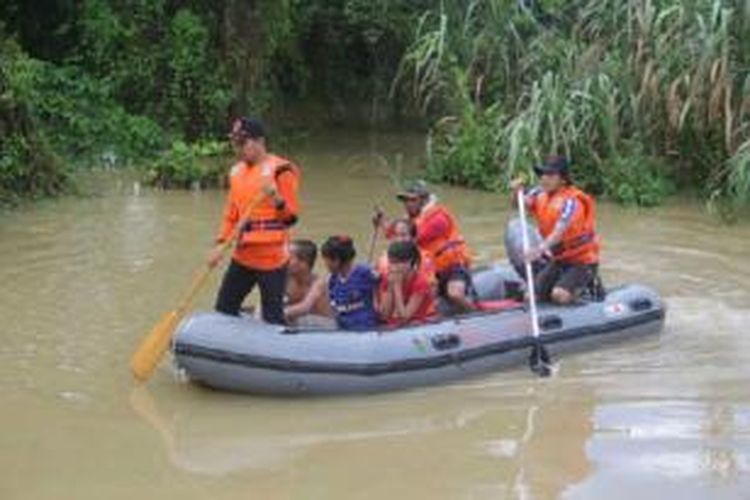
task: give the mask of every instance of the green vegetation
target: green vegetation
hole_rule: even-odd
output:
[[[358,119],[374,124],[417,116],[428,125],[427,170],[432,179],[484,189],[500,189],[550,152],[572,156],[577,181],[591,190],[627,204],[655,205],[676,189],[699,187],[716,210],[729,215],[749,202],[750,182],[750,3],[738,0],[456,0],[448,3],[419,0],[121,0],[14,0],[0,5],[0,70],[1,184],[5,199],[25,194],[54,194],[67,186],[67,169],[107,163],[142,165],[145,179],[164,188],[219,184],[218,162],[226,152],[219,144],[233,115],[258,113],[275,123],[317,126]]]
[[[655,205],[675,187],[699,186],[714,200],[724,200],[736,208],[747,201],[750,188],[750,5],[746,2],[683,0],[577,0],[555,1],[476,0],[447,3],[422,15],[413,45],[406,52],[397,83],[400,91],[409,95],[423,113],[435,118],[428,143],[428,168],[433,178],[480,188],[495,189],[552,153],[566,154],[574,158],[576,179],[590,189],[626,203]]]
[[[412,22],[432,2],[384,0],[188,0],[83,0],[14,0],[0,4],[0,17],[6,24],[0,28],[0,67],[3,73],[3,131],[23,129],[25,135],[2,136],[2,190],[15,195],[54,194],[67,186],[65,169],[103,164],[143,164],[145,178],[164,187],[214,183],[203,154],[207,143],[224,137],[231,117],[241,114],[262,115],[274,122],[288,121],[298,128],[301,115],[314,125],[335,123],[355,117],[373,123],[396,115],[402,106],[388,97],[404,48],[412,41]],[[45,159],[46,169],[29,166],[29,155]],[[33,173],[34,181],[20,181],[26,169]],[[17,123],[20,115],[5,108],[23,109],[24,123]]]
[[[32,196],[54,195],[64,189],[68,182],[68,174],[59,158],[53,153],[46,138],[38,128],[27,103],[22,96],[17,94],[15,81],[8,65],[4,64],[0,66],[0,205],[15,203],[21,195]],[[16,60],[18,49],[14,44],[4,41],[0,47],[0,55],[3,61]]]
[[[165,188],[189,188],[212,187],[223,185],[226,179],[227,165],[230,160],[230,150],[228,142],[208,141],[202,141],[189,144],[182,141],[175,141],[168,150],[163,153],[154,161],[150,163],[145,175],[146,181],[150,184]]]

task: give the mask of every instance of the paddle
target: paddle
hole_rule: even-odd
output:
[[[186,313],[190,305],[209,277],[215,266],[207,264],[196,272],[189,288],[183,296],[176,308],[163,316],[145,337],[134,352],[130,361],[130,368],[134,378],[141,382],[147,381],[160,361],[169,346],[173,333]],[[267,195],[264,189],[257,196],[250,200],[232,234],[231,238],[222,243],[221,251],[223,255],[231,247],[238,236],[242,227],[246,224],[249,214]]]
[[[524,255],[524,263],[525,271],[528,287],[528,295],[533,336],[533,342],[532,351],[529,359],[530,369],[535,373],[542,377],[548,377],[551,373],[551,360],[549,354],[540,337],[538,314],[536,300],[536,296],[531,261],[525,256],[528,254],[530,245],[527,231],[526,206],[523,190],[519,189],[517,194],[518,206],[521,224],[522,234],[522,243]]]
[[[372,265],[374,256],[374,252],[378,236],[380,229],[380,224],[382,219],[383,213],[379,206],[375,206],[376,215],[373,220],[373,231],[371,236],[369,248],[367,261],[369,265]]]

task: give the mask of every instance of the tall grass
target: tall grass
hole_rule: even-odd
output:
[[[673,182],[681,186],[701,186],[708,197],[730,198],[734,207],[749,201],[748,144],[750,137],[750,2],[723,0],[576,0],[528,3],[514,0],[469,0],[447,3],[422,15],[413,45],[403,59],[394,89],[406,91],[416,106],[433,120],[428,152],[431,175],[450,182],[495,189],[551,152],[566,154],[574,159],[576,176],[590,188],[626,202],[653,204],[668,192]]]

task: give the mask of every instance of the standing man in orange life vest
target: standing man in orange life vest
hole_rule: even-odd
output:
[[[535,289],[540,299],[563,305],[572,303],[581,292],[591,286],[597,275],[599,256],[599,239],[595,231],[596,212],[594,199],[572,184],[569,173],[569,163],[566,157],[554,156],[547,158],[542,165],[534,168],[540,180],[539,186],[525,191],[525,201],[530,213],[536,218],[543,241],[540,245],[530,250],[526,258],[534,261],[544,255],[550,259],[548,263],[535,277]],[[512,184],[514,192],[524,187],[522,181],[516,179]]]
[[[260,289],[263,320],[267,322],[277,324],[284,324],[283,298],[285,290],[287,265],[289,258],[289,228],[296,223],[299,209],[298,192],[300,177],[299,169],[287,160],[268,152],[266,134],[263,124],[255,118],[240,118],[234,122],[231,138],[239,153],[240,161],[231,168],[229,179],[229,190],[216,246],[208,255],[208,264],[214,266],[221,260],[221,243],[230,238],[235,227],[239,222],[250,203],[263,193],[265,197],[248,213],[248,219],[240,231],[230,264],[224,276],[216,301],[215,307],[217,311],[236,316],[244,299],[258,283]]]

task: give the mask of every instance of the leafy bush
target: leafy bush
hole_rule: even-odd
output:
[[[131,161],[150,155],[161,146],[162,133],[159,126],[147,118],[128,114],[122,107],[115,103],[106,85],[71,66],[58,66],[31,58],[16,48],[9,59],[6,68],[8,84],[16,98],[24,103],[29,114],[44,131],[53,149],[69,161],[80,164],[98,163],[104,153],[113,155],[124,162]]]
[[[497,167],[501,152],[497,151],[498,139],[498,125],[502,119],[497,106],[481,110],[471,99],[466,91],[461,97],[464,103],[462,107],[463,111],[461,117],[445,117],[434,126],[428,135],[427,146],[427,171],[431,180],[448,182],[483,189],[494,189],[498,187],[501,177]],[[462,81],[466,76],[459,70],[455,70],[455,79]]]
[[[747,152],[742,149],[750,137],[750,12],[727,0],[652,2],[636,0],[583,0],[532,2],[509,0],[468,0],[441,4],[425,12],[415,32],[415,40],[405,54],[395,84],[427,116],[435,120],[428,149],[430,173],[443,181],[489,188],[504,185],[508,178],[526,170],[550,152],[574,157],[577,177],[590,187],[624,203],[657,204],[672,188],[672,178],[687,186],[708,186],[713,197],[730,197],[736,207],[750,199],[750,183],[746,182]]]
[[[163,153],[152,163],[147,168],[145,174],[145,181],[149,184],[165,188],[182,188],[211,187],[221,185],[225,181],[230,152],[227,142],[207,141],[190,144],[178,140],[172,143],[171,148]]]
[[[739,146],[736,153],[726,161],[725,167],[718,172],[719,178],[713,180],[712,184],[718,187],[711,192],[709,208],[717,212],[725,219],[732,222],[737,220],[741,212],[747,205],[750,200],[750,139]]]
[[[200,17],[187,9],[180,9],[171,20],[168,46],[169,50],[168,65],[170,70],[169,95],[167,102],[167,116],[172,127],[188,140],[194,140],[207,133],[221,124],[230,101],[230,97],[221,74],[210,59],[210,33]]]
[[[18,92],[17,82],[9,76],[15,76],[13,63],[20,55],[20,51],[16,45],[6,40],[0,39],[0,205],[15,203],[22,196],[37,196],[57,194],[70,186],[69,175],[59,158],[55,155],[31,114],[23,93]]]
[[[444,121],[428,135],[427,172],[430,179],[434,181],[445,181],[474,188],[491,190],[498,187],[499,178],[493,166],[496,164],[492,122],[488,114],[481,114],[459,124],[454,121]]]
[[[646,206],[655,206],[661,204],[664,198],[674,192],[674,184],[666,175],[668,169],[663,160],[657,157],[643,155],[639,152],[632,152],[624,156],[615,156],[608,161],[603,173],[605,193],[615,200],[624,204]]]
[[[575,161],[577,179],[589,188],[627,203],[653,204],[669,192],[672,178],[677,186],[702,186],[715,204],[734,210],[750,201],[747,142],[750,138],[750,9],[733,0],[458,0],[447,2],[420,0],[261,0],[253,1],[95,0],[56,2],[47,9],[34,9],[32,3],[12,0],[0,4],[0,15],[31,57],[18,50],[1,60],[13,91],[13,109],[24,109],[30,132],[4,137],[3,169],[43,150],[79,163],[97,162],[102,155],[128,162],[153,154],[173,139],[182,139],[154,164],[153,182],[162,185],[189,185],[194,180],[211,184],[204,162],[211,159],[187,144],[223,132],[232,114],[265,114],[280,118],[289,102],[314,124],[367,114],[372,119],[417,111],[432,124],[427,146],[429,173],[433,178],[485,189],[497,189],[551,152],[570,155]],[[320,106],[299,110],[315,98]]]
[[[222,8],[220,4],[203,6],[198,2],[187,2],[208,10],[201,15],[187,6],[177,5],[169,0],[133,1],[116,3],[103,0],[86,0],[80,11],[81,38],[76,55],[76,62],[89,73],[106,83],[112,94],[129,113],[147,117],[162,124],[175,136],[192,140],[215,133],[226,125],[226,114],[231,98],[220,50],[219,26],[212,10]]]
[[[567,83],[548,72],[520,97],[515,115],[504,115],[499,102],[483,110],[465,94],[462,106],[463,112],[459,118],[447,117],[438,122],[431,131],[427,147],[428,172],[432,179],[490,190],[505,187],[514,176],[533,175],[532,167],[550,153],[564,154],[575,160],[574,171],[577,182],[595,192],[605,194],[622,203],[652,206],[659,203],[673,188],[666,162],[658,157],[645,154],[638,142],[618,140],[616,99],[617,92],[607,75],[595,75],[580,82]],[[602,151],[604,157],[592,153]]]
[[[0,205],[16,204],[22,196],[34,197],[56,195],[71,187],[69,173],[60,160],[50,149],[43,139],[32,129],[19,130],[12,132],[5,130],[5,124],[0,124],[0,131],[2,135],[0,139]],[[0,115],[4,115],[6,111],[4,102],[0,107]]]

